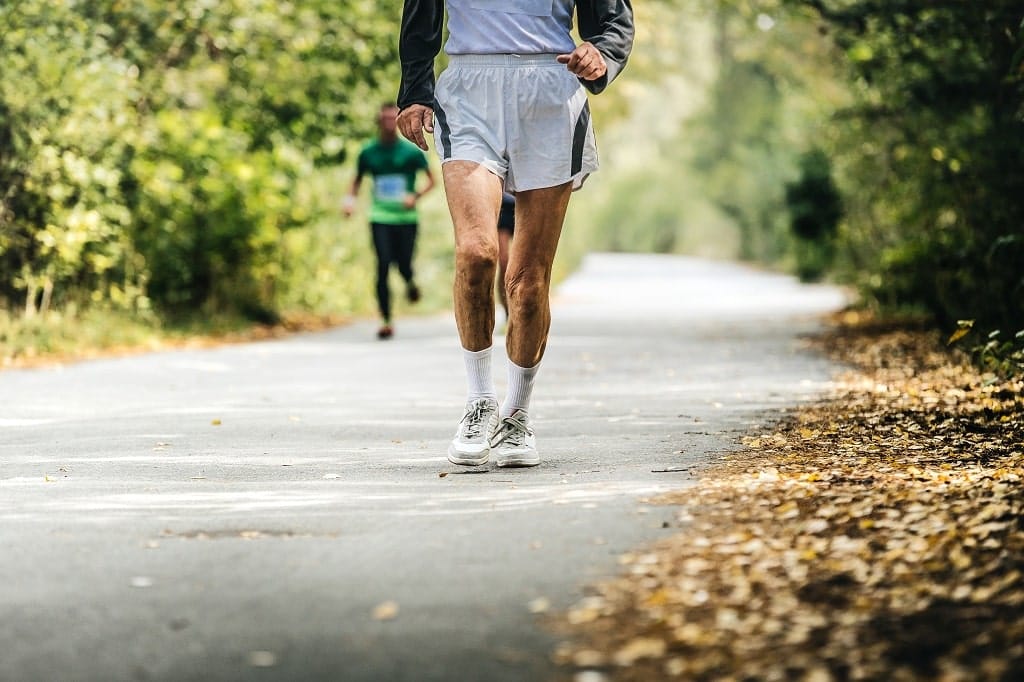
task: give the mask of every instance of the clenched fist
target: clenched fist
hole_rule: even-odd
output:
[[[597,80],[606,74],[607,66],[603,57],[594,45],[589,42],[582,42],[571,54],[557,55],[557,61],[567,66],[568,70],[581,79],[588,81]]]

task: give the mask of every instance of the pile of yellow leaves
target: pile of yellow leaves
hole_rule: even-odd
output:
[[[857,368],[840,378],[833,396],[825,403],[799,411],[771,433],[744,438],[745,448],[706,468],[696,485],[660,501],[681,505],[681,533],[641,553],[622,557],[626,575],[601,585],[560,619],[558,629],[567,635],[555,657],[576,679],[797,680],[1024,680],[1024,382],[982,375],[927,332],[845,325],[816,341],[836,358]]]

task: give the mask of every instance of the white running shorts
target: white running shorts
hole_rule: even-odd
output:
[[[437,81],[434,106],[435,144],[442,162],[461,160],[479,163],[504,180],[504,190],[512,192],[558,186],[571,180],[576,190],[599,165],[586,91],[575,76],[551,54],[512,55],[508,54],[482,55],[450,55],[448,66]]]

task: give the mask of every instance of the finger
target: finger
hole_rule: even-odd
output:
[[[406,137],[420,148],[426,151],[427,149],[422,130],[422,116],[414,113],[408,121],[408,130],[402,130]]]
[[[599,75],[604,66],[603,61],[599,58],[595,58],[591,57],[581,68],[581,75],[590,79]]]
[[[434,133],[434,113],[432,109],[428,109],[424,111],[423,120],[423,128],[429,133]]]
[[[578,61],[575,70],[577,74],[582,74],[592,68],[594,61],[593,55],[589,54],[582,55]]]
[[[558,56],[557,59],[560,63],[565,64],[568,70],[572,71],[575,63],[578,59],[578,57],[575,50],[571,53],[564,54]]]
[[[593,59],[588,63],[587,74],[583,77],[587,80],[594,80],[603,76],[607,71],[607,65],[602,55],[594,49],[593,55]]]

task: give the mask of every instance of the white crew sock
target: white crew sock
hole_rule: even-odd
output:
[[[508,360],[508,391],[500,412],[502,418],[509,416],[517,410],[522,410],[528,413],[535,376],[539,368],[539,363],[532,368],[523,368]]]
[[[496,394],[491,367],[492,346],[479,351],[470,351],[464,348],[463,352],[466,370],[468,388],[467,401],[472,401],[481,398],[488,398],[496,401]]]

